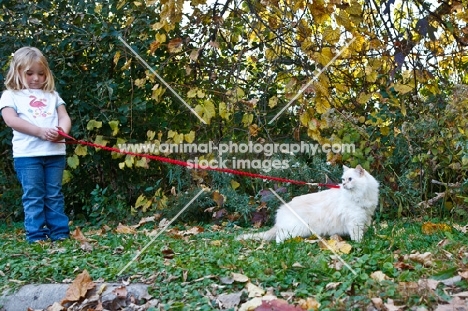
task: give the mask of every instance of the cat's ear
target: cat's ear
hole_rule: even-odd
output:
[[[357,165],[355,169],[357,173],[361,176],[364,176],[365,170],[361,165]]]
[[[345,165],[343,165],[343,170],[345,173],[348,169],[349,171],[349,169],[350,168]]]

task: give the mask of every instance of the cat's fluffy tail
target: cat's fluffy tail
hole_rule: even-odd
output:
[[[277,229],[275,226],[268,230],[268,231],[256,233],[243,234],[236,237],[236,240],[258,240],[271,241],[276,239],[276,233]]]

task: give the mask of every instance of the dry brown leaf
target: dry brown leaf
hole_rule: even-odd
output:
[[[384,308],[384,304],[382,298],[372,298],[371,300],[374,306],[377,310],[382,310]]]
[[[204,228],[199,226],[195,226],[191,228],[188,230],[182,231],[181,230],[180,235],[186,236],[184,235],[195,235],[204,232]]]
[[[45,311],[62,311],[66,309],[60,304],[61,303],[56,302],[54,302],[54,304],[46,308]]]
[[[236,306],[239,306],[243,292],[244,291],[239,291],[241,292],[226,294],[220,294],[216,299],[218,303],[222,309],[234,309],[238,307]]]
[[[249,281],[249,278],[246,276],[242,274],[232,272],[231,274],[233,281],[239,282],[241,283],[245,283]]]
[[[172,39],[168,44],[168,49],[170,53],[176,53],[180,51],[181,50],[183,41],[182,38],[174,38],[176,39]]]
[[[300,299],[297,306],[304,310],[319,310],[320,306],[320,304],[315,298],[309,297],[306,299]]]
[[[399,270],[412,270],[416,269],[410,264],[401,261],[397,261],[399,262],[394,263],[394,267]]]
[[[380,282],[384,281],[385,280],[391,280],[391,278],[386,275],[381,271],[376,271],[372,273],[371,273],[370,277],[374,280]]]
[[[456,224],[455,225],[454,223],[453,228],[463,233],[467,233],[468,231],[468,225],[463,226]]]
[[[73,282],[68,288],[66,292],[65,297],[61,302],[62,305],[69,302],[75,302],[80,300],[80,299],[85,297],[87,292],[95,287],[95,283],[92,280],[87,270],[85,270],[77,276]]]
[[[250,282],[248,282],[246,286],[247,287],[248,295],[249,298],[256,297],[260,297],[264,295],[266,291]]]
[[[421,290],[420,285],[416,282],[400,282],[399,281],[398,286],[399,291],[408,295],[418,295],[418,294]]]
[[[166,249],[165,249],[161,251],[163,255],[164,258],[167,259],[173,259],[175,255],[174,251],[172,249],[168,248]]]
[[[333,290],[337,288],[338,286],[342,284],[342,282],[331,282],[327,284],[326,287],[327,290]]]
[[[468,279],[468,270],[464,270],[466,271],[458,272],[458,274],[464,279]]]
[[[330,239],[326,241],[324,240],[319,242],[319,245],[321,249],[327,250],[331,250],[336,253],[339,253],[348,254],[352,251],[352,246],[345,241],[339,241],[335,239]]]
[[[84,235],[79,227],[76,227],[74,231],[71,232],[71,238],[78,241],[83,242],[87,242],[89,241]]]
[[[136,234],[136,230],[133,228],[129,226],[123,225],[120,222],[116,229],[116,232],[122,234]]]
[[[418,251],[417,253],[411,254],[408,257],[409,259],[417,262],[422,264],[426,267],[429,267],[433,265],[432,259],[432,255],[430,252],[426,252],[422,254],[421,255]]]
[[[304,268],[304,266],[298,262],[295,262],[292,266],[292,267],[297,268]]]
[[[225,200],[225,196],[221,194],[217,191],[213,192],[213,197],[212,195],[213,201],[215,201],[218,207],[223,207]]]
[[[394,305],[394,301],[392,299],[388,299],[386,303],[384,304],[386,308],[387,311],[402,311],[406,309],[406,307],[405,305],[399,306]]]
[[[158,226],[160,227],[158,228],[164,228],[170,225],[170,220],[169,220],[165,218],[163,218],[160,222]]]
[[[153,222],[160,219],[161,217],[161,215],[159,214],[155,214],[157,215],[146,217],[141,219],[137,225],[132,226],[133,228],[137,228],[144,224],[151,222]]]
[[[454,297],[449,303],[449,304],[442,305],[438,305],[435,311],[447,311],[462,310],[466,310],[467,306],[467,305],[465,300],[460,298],[461,297]]]
[[[461,292],[454,294],[453,294],[450,296],[457,297],[468,298],[468,291],[463,291],[465,292]]]
[[[418,285],[423,289],[428,289],[433,291],[436,290],[437,287],[440,282],[436,280],[430,279],[422,279],[418,281]]]
[[[81,249],[86,252],[92,252],[93,250],[93,246],[88,242],[82,242],[80,246],[80,250]]]

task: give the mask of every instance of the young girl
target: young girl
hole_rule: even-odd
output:
[[[7,89],[0,98],[0,108],[2,116],[6,124],[13,129],[13,153],[14,167],[23,190],[22,200],[25,216],[25,222],[26,238],[28,242],[44,241],[49,238],[54,241],[69,238],[69,220],[64,211],[64,198],[62,192],[62,178],[66,163],[65,154],[65,144],[59,142],[64,138],[58,133],[58,128],[67,134],[71,129],[71,121],[63,101],[55,90],[54,78],[49,68],[47,60],[37,48],[31,47],[22,47],[14,53],[6,79],[5,84]]]

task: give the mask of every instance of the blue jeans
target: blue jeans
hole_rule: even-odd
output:
[[[14,158],[14,167],[23,190],[22,200],[25,216],[26,241],[33,242],[49,238],[52,240],[57,240],[69,237],[70,230],[68,224],[69,220],[64,211],[64,197],[62,191],[62,178],[66,163],[65,156],[59,155],[58,156],[24,157]]]

